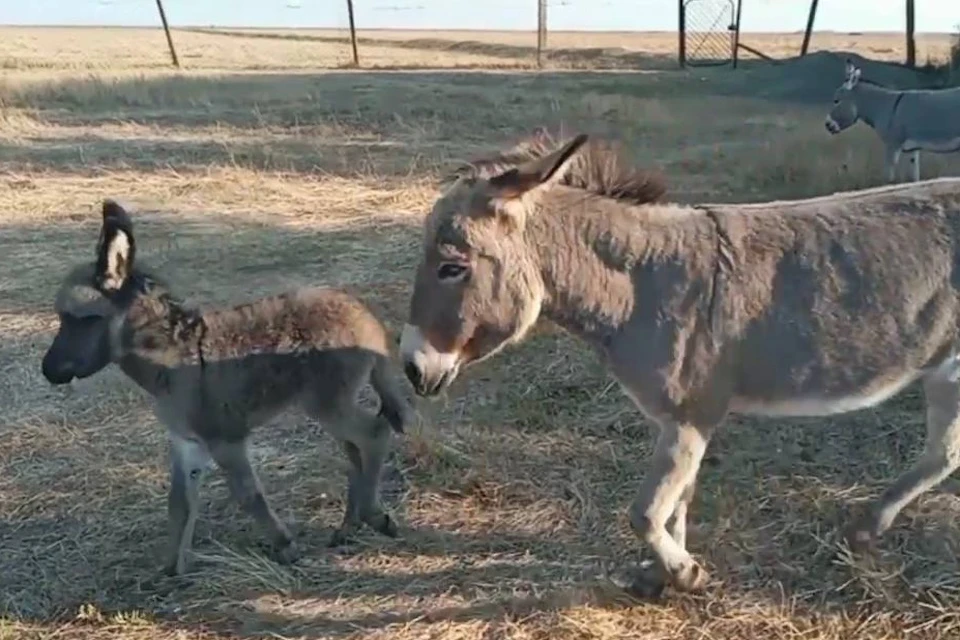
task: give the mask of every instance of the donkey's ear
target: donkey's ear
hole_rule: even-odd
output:
[[[493,192],[494,197],[502,199],[515,199],[536,188],[547,185],[564,175],[564,171],[575,155],[588,139],[587,134],[579,134],[560,148],[547,156],[530,161],[494,177],[489,180],[489,184]]]
[[[132,273],[135,254],[135,245],[131,217],[119,204],[112,200],[105,200],[102,207],[103,223],[98,244],[96,274],[100,288],[105,291],[115,291],[120,289]]]
[[[845,80],[847,84],[855,84],[859,79],[861,71],[853,62],[851,58],[847,58],[845,62]]]
[[[861,69],[854,67],[848,73],[843,85],[847,90],[852,89],[856,86],[859,81],[861,77]]]

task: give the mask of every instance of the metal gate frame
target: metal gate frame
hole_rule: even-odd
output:
[[[736,69],[738,60],[741,9],[743,0],[717,0],[729,6],[733,22],[722,29],[714,29],[718,20],[722,18],[726,11],[722,9],[708,28],[708,33],[726,31],[730,33],[730,50],[728,58],[708,61],[697,61],[688,58],[687,47],[687,7],[691,4],[705,1],[703,0],[678,0],[679,20],[679,64],[682,69],[688,66],[723,66],[731,63]],[[706,41],[709,35],[703,38],[698,48]],[[717,51],[723,51],[724,47],[720,47]]]

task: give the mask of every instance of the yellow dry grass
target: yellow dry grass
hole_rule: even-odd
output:
[[[267,491],[281,516],[295,524],[306,557],[294,567],[275,566],[259,552],[259,534],[229,500],[219,476],[206,484],[193,574],[178,582],[158,575],[165,540],[165,439],[142,394],[113,369],[63,390],[47,386],[38,368],[52,331],[51,296],[67,266],[93,256],[100,199],[110,196],[134,204],[141,249],[192,302],[229,303],[308,282],[347,286],[365,297],[395,331],[403,321],[422,217],[433,199],[436,174],[456,159],[512,140],[540,125],[613,134],[629,142],[639,162],[664,168],[677,200],[752,200],[809,195],[881,182],[879,143],[863,126],[830,138],[821,124],[841,60],[820,55],[782,67],[647,72],[317,71],[346,60],[343,43],[175,32],[187,71],[169,72],[160,31],[4,29],[0,42],[0,318],[0,638],[156,639],[266,637],[490,639],[749,638],[831,639],[946,638],[960,635],[960,503],[953,480],[908,508],[875,557],[851,560],[839,541],[838,528],[907,464],[922,439],[922,405],[914,389],[884,407],[825,420],[733,420],[712,444],[693,511],[689,543],[717,578],[708,595],[648,603],[629,602],[598,579],[603,565],[633,560],[638,548],[623,513],[644,472],[651,430],[582,345],[551,329],[476,369],[437,404],[422,405],[423,420],[401,443],[386,486],[388,502],[406,529],[396,542],[369,534],[345,554],[323,548],[342,508],[344,463],[328,438],[311,424],[286,416],[255,435],[257,457]],[[471,40],[507,50],[518,43],[490,34],[419,34],[420,46],[390,33],[369,33],[363,59],[386,66],[529,66],[529,50],[503,56],[471,44],[440,49],[436,41]],[[611,35],[589,40],[659,59],[672,54],[661,34]],[[864,53],[899,49],[900,37],[846,37],[835,42]],[[960,158],[924,156],[924,176],[957,174]],[[558,66],[587,67],[591,60],[566,54]],[[902,73],[874,66],[867,74],[904,80]]]

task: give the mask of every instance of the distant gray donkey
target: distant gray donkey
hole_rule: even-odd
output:
[[[832,108],[825,121],[826,130],[835,135],[862,120],[877,132],[885,147],[885,169],[888,182],[894,182],[901,152],[911,153],[913,181],[920,181],[919,154],[921,150],[938,153],[960,152],[960,88],[898,91],[884,87],[861,77],[861,70],[847,59],[844,83],[835,91]]]
[[[345,293],[331,289],[301,289],[226,309],[203,311],[189,308],[173,297],[162,282],[135,263],[135,246],[131,218],[121,206],[107,199],[102,206],[103,221],[94,262],[77,266],[70,272],[54,300],[60,328],[42,361],[43,376],[55,385],[92,375],[113,363],[154,398],[157,418],[168,428],[171,445],[171,483],[168,503],[171,544],[167,573],[183,574],[197,516],[199,486],[212,458],[227,474],[232,494],[267,533],[280,563],[291,563],[300,556],[293,539],[269,505],[248,456],[247,443],[252,429],[294,403],[322,423],[342,445],[351,464],[344,520],[329,542],[332,547],[344,543],[364,523],[387,536],[397,536],[397,525],[379,504],[379,476],[391,442],[391,430],[402,433],[411,408],[389,374],[389,341],[384,327],[362,303]],[[378,415],[356,405],[358,392],[369,379],[382,402]]]

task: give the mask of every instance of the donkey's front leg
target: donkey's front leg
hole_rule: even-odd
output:
[[[920,150],[914,150],[911,155],[912,173],[912,177],[914,182],[920,181]]]
[[[887,146],[885,149],[885,169],[888,183],[896,181],[897,175],[897,170],[901,152],[898,148]]]
[[[684,547],[685,535],[686,503],[677,508],[683,499],[691,497],[699,468],[712,428],[682,423],[664,423],[651,460],[650,469],[630,510],[630,521],[634,530],[649,546],[660,569],[675,588],[684,591],[700,591],[709,579],[708,574],[690,555]],[[629,588],[639,595],[647,596],[658,593],[663,587],[662,576],[646,573],[635,579]],[[668,530],[666,524],[674,516],[673,536]]]
[[[686,547],[687,517],[688,507],[693,498],[695,491],[695,481],[687,485],[678,501],[668,527],[669,532],[677,544],[684,548]]]
[[[185,572],[186,564],[186,554],[191,548],[198,511],[199,491],[210,457],[203,443],[170,433],[171,453],[170,488],[168,498],[168,517],[170,536],[170,548],[165,570],[170,575],[179,575]]]

